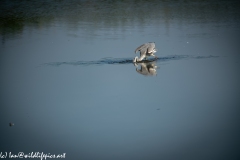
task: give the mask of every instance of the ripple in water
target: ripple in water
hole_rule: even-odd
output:
[[[131,64],[133,63],[133,59],[131,58],[114,58],[109,57],[96,61],[85,61],[61,62],[52,62],[46,63],[43,65],[56,66],[67,65],[82,66],[97,65],[114,64]],[[143,63],[155,61],[162,61],[179,60],[186,59],[190,58],[195,59],[215,58],[220,57],[218,56],[211,56],[213,55],[207,56],[197,56],[179,55],[172,55],[170,56],[160,57],[156,59],[152,58],[147,59],[149,60],[144,60],[141,62],[137,62],[139,63]]]

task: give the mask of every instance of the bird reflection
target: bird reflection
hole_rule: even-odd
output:
[[[134,63],[135,68],[136,66],[136,71],[140,74],[147,76],[153,76],[157,75],[157,67],[155,63],[155,61],[143,61],[140,63]],[[140,65],[140,67],[137,66]]]

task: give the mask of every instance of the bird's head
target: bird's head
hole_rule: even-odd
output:
[[[138,59],[137,55],[133,60],[134,63],[136,63]]]

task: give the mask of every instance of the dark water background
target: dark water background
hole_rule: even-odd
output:
[[[124,160],[195,159],[240,159],[240,154],[240,120],[240,3],[236,1],[207,1],[203,0],[189,1],[170,1],[166,0],[156,1],[73,1],[58,0],[46,1],[24,1],[2,0],[0,4],[0,125],[0,153],[11,152],[15,154],[37,152],[56,154],[66,153],[66,159],[94,160],[99,159]],[[156,42],[158,60],[149,63],[142,63],[135,67],[132,63],[135,48],[146,42]],[[15,123],[11,128],[9,122]]]

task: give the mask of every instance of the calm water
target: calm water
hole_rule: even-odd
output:
[[[33,152],[42,152],[46,154],[61,154],[66,153],[66,159],[94,160],[98,159],[111,160],[142,160],[149,159],[153,160],[200,159],[239,159],[240,141],[240,83],[240,3],[236,1],[193,1],[176,2],[164,1],[23,1],[0,1],[0,102],[0,124],[1,130],[0,143],[0,154],[24,152],[26,154]],[[134,49],[145,42],[156,42],[158,60],[148,63],[142,63],[135,67],[131,61],[135,56]],[[13,127],[8,126],[10,122],[14,123]]]

